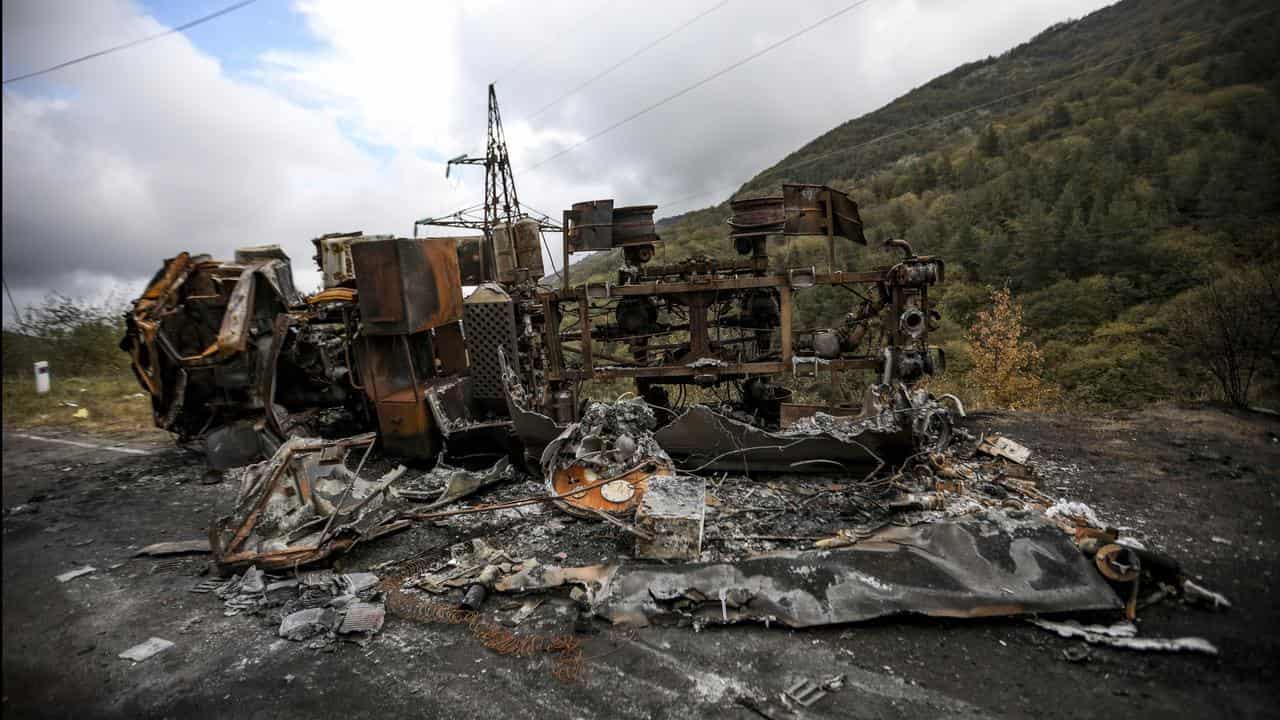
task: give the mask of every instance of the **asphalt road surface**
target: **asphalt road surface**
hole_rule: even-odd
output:
[[[218,598],[189,591],[208,576],[207,558],[134,558],[137,549],[153,542],[202,538],[216,509],[235,497],[230,483],[202,485],[202,460],[151,434],[128,440],[88,437],[64,431],[4,431],[3,469],[3,709],[5,717],[239,718],[386,717],[781,717],[902,718],[939,717],[1277,717],[1280,613],[1276,592],[1280,425],[1265,416],[1227,414],[1214,409],[1160,409],[1095,417],[997,415],[971,419],[974,430],[997,428],[1035,449],[1036,459],[1057,468],[1047,492],[1087,502],[1106,519],[1172,555],[1234,603],[1229,611],[1213,612],[1167,601],[1140,614],[1142,636],[1202,636],[1220,647],[1220,656],[1143,653],[1092,647],[1053,636],[1018,619],[960,621],[908,618],[806,631],[748,626],[703,629],[651,628],[623,634],[602,623],[580,628],[587,669],[575,683],[554,679],[548,656],[506,657],[484,649],[464,627],[422,624],[390,615],[383,632],[365,646],[342,642],[322,650],[277,638],[275,624],[259,616],[225,616]],[[438,541],[438,529],[416,528],[371,544],[341,561],[348,570],[413,554]],[[780,693],[802,678],[820,681],[843,673],[846,684],[796,715],[777,700]],[[151,637],[170,639],[176,647],[138,664],[117,654]],[[96,571],[63,583],[54,576],[86,564]]]

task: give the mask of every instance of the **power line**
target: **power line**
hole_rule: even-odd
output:
[[[3,80],[4,85],[14,82],[38,76],[89,60],[149,42],[170,35],[181,32],[251,4],[257,0],[243,0],[210,14],[173,28],[122,44],[101,50],[36,71],[15,77]]]
[[[686,87],[619,120],[599,131],[559,151],[530,167],[529,170],[534,170],[638,118],[643,115],[704,85],[762,56],[828,22],[864,4],[870,0],[858,0],[785,37],[757,51]]]
[[[692,25],[696,22],[726,5],[731,0],[721,0],[719,3],[705,10],[658,38],[633,52],[621,60],[587,79],[542,107],[527,117],[525,121],[531,121],[552,107],[597,81],[610,74],[632,60]]]
[[[1195,31],[1182,38],[1157,45],[1147,49],[1094,65],[1072,74],[1042,82],[1030,88],[1012,93],[901,129],[889,132],[855,145],[837,149],[801,160],[797,162],[765,169],[761,174],[774,174],[804,166],[823,159],[850,152],[932,125],[942,123],[1010,99],[1033,93],[1051,85],[1069,81],[1104,68],[1155,52],[1164,48],[1186,42],[1214,31]],[[683,197],[667,202],[671,204],[675,204],[719,193],[713,190]]]
[[[19,314],[18,307],[14,299],[11,291],[7,283],[7,279],[0,275],[0,281],[3,282],[4,289],[8,297],[11,309],[16,323],[21,324],[21,318]]]

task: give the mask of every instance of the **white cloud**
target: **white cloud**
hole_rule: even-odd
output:
[[[319,49],[265,52],[257,68],[237,80],[180,34],[97,59],[3,90],[3,215],[5,275],[15,290],[31,294],[95,276],[137,282],[182,248],[229,258],[237,245],[278,242],[292,255],[301,280],[312,278],[310,238],[324,232],[353,229],[409,234],[414,219],[472,205],[482,200],[482,171],[469,167],[445,181],[441,159],[484,150],[485,84],[496,77],[521,200],[554,215],[577,200],[614,197],[622,204],[657,202],[715,189],[720,195],[664,210],[679,211],[720,200],[727,191],[820,133],[892,99],[963,62],[1002,52],[1068,15],[1080,16],[1102,4],[1095,0],[1025,0],[1015,5],[876,0],[536,170],[528,168],[562,148],[846,4],[848,0],[820,0],[800,6],[752,0],[736,0],[532,121],[526,118],[561,93],[714,3],[666,0],[622,6],[579,2],[353,3],[336,0],[301,0],[293,8]],[[6,76],[163,29],[127,0],[4,4],[4,53]],[[370,155],[365,143],[387,149]]]

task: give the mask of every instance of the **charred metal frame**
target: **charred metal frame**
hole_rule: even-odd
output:
[[[943,279],[943,263],[936,258],[916,256],[904,241],[890,242],[906,254],[895,266],[869,271],[847,271],[836,268],[836,237],[866,245],[856,203],[843,194],[825,186],[786,185],[782,196],[734,202],[730,238],[748,259],[740,261],[692,260],[669,266],[646,267],[654,243],[662,241],[653,233],[652,206],[614,209],[611,200],[580,203],[564,213],[565,238],[563,256],[566,268],[573,252],[622,247],[627,258],[617,283],[587,283],[572,287],[565,272],[559,290],[540,293],[548,413],[565,423],[563,407],[577,408],[577,401],[555,405],[554,399],[585,381],[634,378],[642,395],[656,385],[694,384],[708,386],[811,370],[812,377],[824,366],[835,384],[845,371],[879,371],[884,383],[916,377],[934,370],[927,336],[938,314],[929,306],[928,286]],[[842,344],[831,328],[798,332],[793,326],[795,294],[823,286],[848,288],[865,301],[860,314],[850,316],[851,329]],[[772,235],[826,237],[828,268],[824,274],[809,266],[770,272],[765,238]],[[630,331],[623,313],[630,303],[649,303],[655,319],[658,305],[687,319],[680,323],[650,322],[643,333]],[[797,336],[818,333],[830,333],[824,353],[797,343]],[[857,352],[869,337],[869,323],[881,322],[880,352]],[[759,300],[765,307],[761,324],[748,324],[747,306]],[[630,358],[608,355],[599,344],[627,343]],[[741,313],[726,320],[717,310],[736,303]],[[785,416],[793,420],[804,411],[795,405]],[[635,220],[635,210],[648,211],[648,219]],[[567,354],[580,358],[577,363],[566,362]],[[777,317],[771,315],[771,303],[776,301]],[[684,334],[688,337],[671,343],[671,337]]]

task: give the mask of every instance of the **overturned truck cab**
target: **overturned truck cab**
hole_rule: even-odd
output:
[[[278,246],[240,249],[231,263],[185,252],[166,261],[126,317],[126,332],[121,344],[142,387],[150,394],[156,426],[174,433],[181,442],[202,442],[212,471],[241,466],[270,455],[292,435],[327,436],[377,430],[385,451],[412,459],[434,461],[446,437],[489,431],[504,439],[509,421],[473,408],[467,348],[462,329],[463,305],[456,242],[452,239],[411,239],[343,232],[315,240],[326,286],[305,298],[294,287],[290,260]]]

